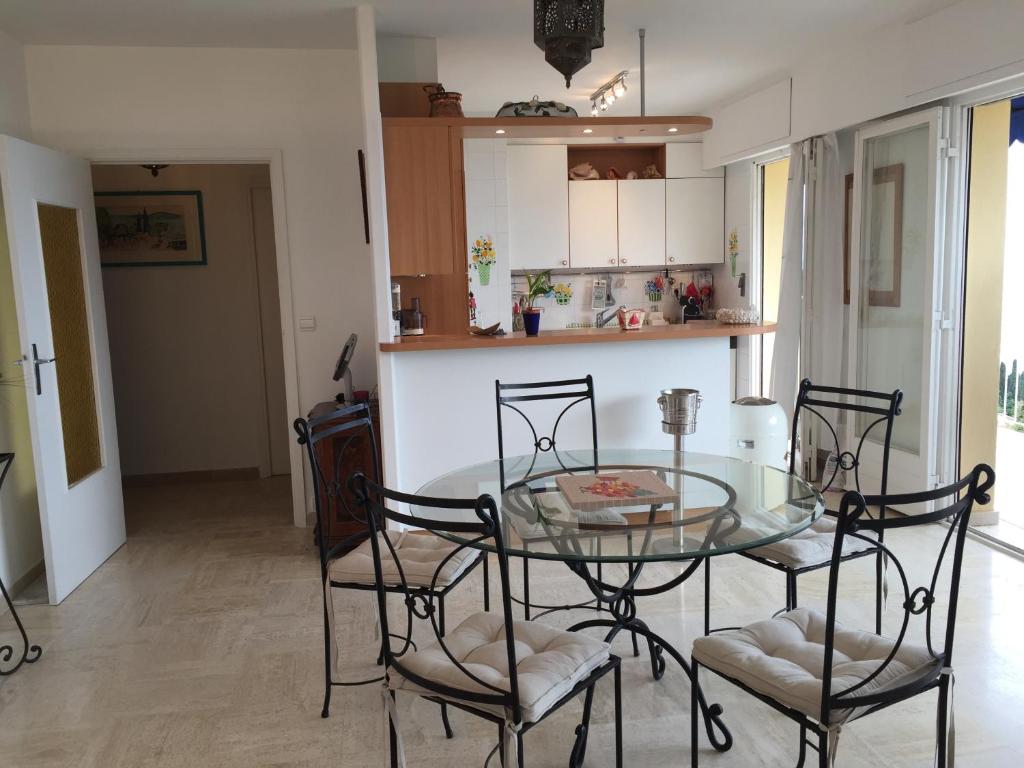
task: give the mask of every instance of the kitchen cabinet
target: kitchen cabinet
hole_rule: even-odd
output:
[[[667,179],[665,202],[667,216],[665,231],[665,260],[668,267],[724,262],[724,177],[714,178],[697,178]]]
[[[569,186],[567,171],[567,145],[509,145],[507,149],[507,161],[510,264],[512,269],[534,270],[563,268],[568,266],[570,241]]]
[[[662,179],[617,181],[618,203],[618,265],[626,267],[649,266],[663,267],[665,263],[666,229],[666,181]]]
[[[569,260],[572,268],[605,267],[618,267],[618,182],[606,180],[569,181]]]
[[[724,176],[724,168],[720,166],[709,170],[703,170],[703,144],[695,142],[671,143],[665,145],[665,166],[667,178],[718,178]]]
[[[464,203],[461,136],[445,127],[408,127],[384,126],[383,139],[391,273],[395,275],[448,274],[466,270]]]

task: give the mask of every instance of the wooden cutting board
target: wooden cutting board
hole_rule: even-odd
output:
[[[584,511],[613,507],[666,504],[678,501],[678,494],[651,470],[630,470],[625,471],[580,475],[561,475],[556,478],[556,484],[567,502],[573,509]]]

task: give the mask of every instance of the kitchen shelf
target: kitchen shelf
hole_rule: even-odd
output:
[[[712,118],[704,116],[625,116],[621,117],[586,117],[568,118],[550,117],[494,118],[472,117],[457,118],[441,117],[382,117],[382,127],[431,127],[446,126],[460,131],[463,138],[493,138],[497,135],[507,139],[566,138],[613,138],[618,137],[673,138],[705,132],[713,126]],[[500,129],[505,133],[496,134]],[[586,128],[590,133],[584,134]]]

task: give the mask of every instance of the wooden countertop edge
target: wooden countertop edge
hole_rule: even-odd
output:
[[[574,344],[613,343],[640,341],[679,340],[722,337],[758,335],[775,332],[775,324],[755,325],[731,325],[698,321],[685,325],[651,326],[635,331],[624,331],[617,329],[568,329],[553,331],[542,331],[538,337],[528,337],[519,332],[500,337],[483,337],[468,335],[443,335],[402,338],[393,342],[379,343],[380,352],[403,352],[498,348]]]

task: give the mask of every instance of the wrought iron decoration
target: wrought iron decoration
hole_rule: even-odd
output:
[[[604,22],[603,18],[604,0],[534,0],[534,43],[545,52],[545,60],[565,76],[566,88],[570,87],[571,77],[590,62],[592,50],[603,47]]]

